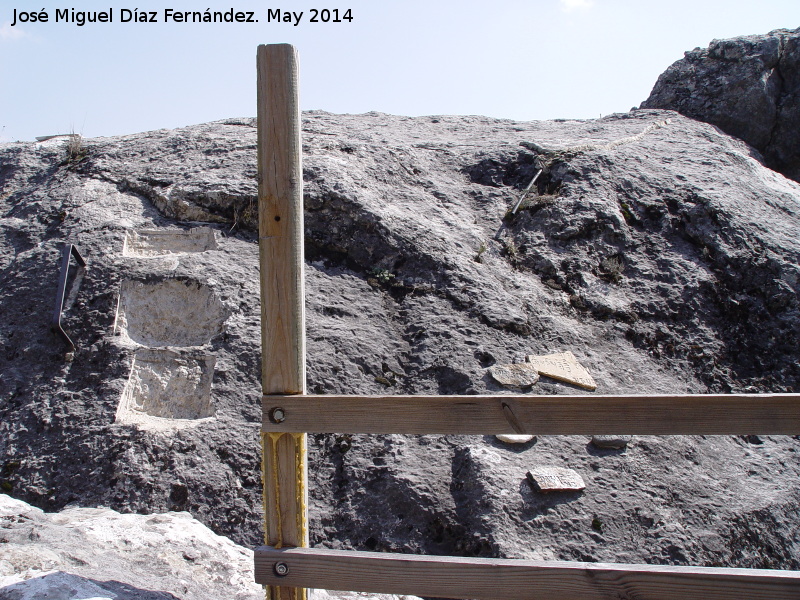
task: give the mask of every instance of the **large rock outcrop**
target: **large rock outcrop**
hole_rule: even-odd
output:
[[[800,45],[800,29],[791,30],[781,29],[765,35],[754,35],[714,41],[705,49],[698,48],[686,53],[684,58],[671,65],[658,79],[648,99],[641,104],[643,108],[675,110],[686,116],[715,125],[727,133],[740,138],[758,150],[763,156],[766,165],[800,182]]]
[[[264,600],[264,588],[254,582],[253,552],[215,534],[184,511],[148,515],[122,514],[107,508],[69,507],[58,513],[46,513],[19,500],[0,493],[0,600]],[[414,597],[310,590],[309,600],[419,600]]]
[[[508,393],[487,374],[487,367],[533,354],[571,350],[591,372],[601,393],[787,391],[799,388],[800,186],[764,167],[745,144],[709,125],[665,111],[641,110],[591,121],[515,122],[476,117],[399,117],[374,113],[355,116],[306,113],[303,126],[307,271],[308,388],[318,393]],[[172,130],[87,141],[77,150],[61,140],[3,145],[0,153],[0,484],[6,492],[52,512],[72,503],[131,512],[187,511],[216,531],[250,547],[260,542],[259,369],[260,364],[254,120],[236,119]],[[798,440],[781,436],[635,438],[626,451],[594,448],[585,437],[546,437],[516,448],[487,437],[349,436],[317,435],[310,440],[311,538],[318,545],[412,552],[798,568]],[[76,242],[89,264],[69,290],[63,323],[78,348],[73,352],[49,331],[61,243]],[[587,481],[584,493],[539,495],[525,483],[525,472],[536,465],[571,466]],[[540,164],[547,169],[517,215],[507,213]],[[544,378],[533,389],[540,394],[576,393],[576,389]]]
[[[254,583],[252,550],[238,546],[226,538],[215,534],[185,512],[148,515],[124,514],[105,508],[69,508],[54,514],[46,513],[23,502],[0,494],[0,600],[15,600],[90,598],[113,598],[119,600],[174,600],[178,598],[192,598],[198,600],[259,600],[263,598],[262,587]]]

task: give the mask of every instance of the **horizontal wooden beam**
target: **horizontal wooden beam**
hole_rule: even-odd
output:
[[[565,562],[427,556],[301,548],[278,549],[262,547],[255,550],[255,580],[260,584],[392,594],[483,600],[614,600],[621,598],[644,600],[684,600],[688,598],[710,600],[797,600],[800,596],[800,572],[793,571]]]
[[[599,395],[541,396],[519,395],[407,396],[263,395],[263,432],[442,434],[489,434],[588,435],[615,434],[644,435],[698,435],[800,434],[800,394],[733,394],[729,395],[664,395],[642,396]]]

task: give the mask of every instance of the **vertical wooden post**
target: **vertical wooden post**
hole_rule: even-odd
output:
[[[259,225],[262,343],[262,386],[264,394],[305,394],[305,354],[303,218],[303,203],[297,51],[289,44],[259,45],[257,54]],[[275,548],[308,546],[306,465],[306,433],[262,433],[265,540],[267,545]],[[267,600],[306,600],[305,589],[267,586]]]

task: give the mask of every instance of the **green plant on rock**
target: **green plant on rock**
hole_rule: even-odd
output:
[[[620,200],[619,204],[623,217],[625,221],[628,225],[635,225],[640,223],[639,219],[635,215],[630,205],[624,200]]]
[[[485,253],[488,247],[486,242],[485,241],[480,243],[480,245],[478,249],[474,258],[475,262],[482,263],[483,261],[482,255]]]
[[[383,375],[378,375],[374,377],[375,381],[387,387],[391,387],[397,383],[393,373],[386,373]]]
[[[19,468],[21,464],[19,460],[8,460],[3,467],[2,472],[3,477],[9,477],[14,474],[15,471]]]
[[[392,283],[395,278],[395,275],[386,269],[376,267],[370,270],[370,276],[367,280],[371,282],[373,281],[378,285],[382,286],[386,286]]]

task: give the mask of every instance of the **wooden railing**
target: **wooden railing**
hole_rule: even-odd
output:
[[[800,434],[800,394],[675,395],[487,396],[333,396],[305,395],[305,340],[303,275],[303,223],[297,54],[291,45],[258,46],[258,105],[259,229],[262,316],[262,376],[263,398],[262,441],[266,545],[255,550],[255,580],[266,586],[269,600],[303,600],[306,587],[381,593],[492,600],[800,600],[800,572],[792,571],[441,557],[307,548],[306,433],[496,434],[503,433],[563,435],[628,434],[655,435],[702,434]]]
[[[747,435],[755,433],[792,435],[800,432],[800,394],[733,394],[729,395],[486,395],[422,396],[263,395],[262,431],[272,433],[298,431],[313,433],[434,434],[475,434],[601,435],[606,434],[655,435]]]
[[[426,556],[300,548],[277,549],[262,547],[255,551],[255,578],[258,583],[304,586],[313,588],[482,600],[780,600],[800,597],[799,573],[792,571],[566,562]],[[276,566],[286,575],[276,576]]]

